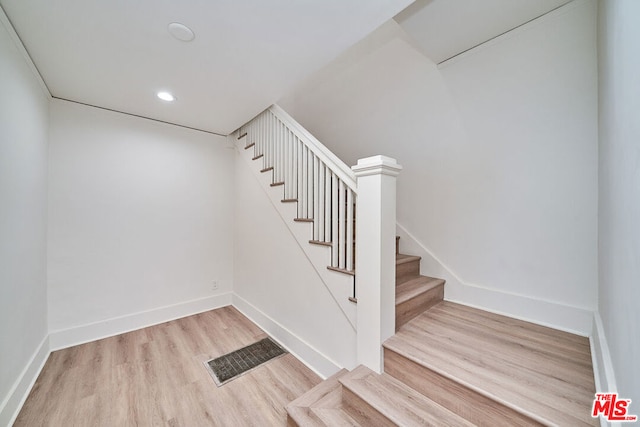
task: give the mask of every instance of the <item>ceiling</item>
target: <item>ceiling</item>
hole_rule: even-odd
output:
[[[289,92],[299,83],[385,22],[394,17],[420,50],[433,61],[438,63],[565,4],[567,0],[366,0],[0,0],[2,6],[53,96],[60,98],[225,135],[231,132]],[[173,22],[185,24],[195,32],[195,39],[189,43],[172,38],[166,26]],[[155,93],[167,89],[177,97],[176,102],[169,103],[158,100]]]
[[[410,4],[411,0],[76,0],[0,0],[2,6],[53,96],[87,104],[226,135],[280,98],[298,82],[331,60]],[[195,32],[195,39],[190,42],[179,41],[171,36],[166,27],[173,22],[185,24]],[[155,97],[158,90],[170,90],[178,99],[172,103],[162,102]]]
[[[425,55],[436,63],[440,63],[456,55],[491,39],[570,2],[572,0],[417,0],[394,18]]]

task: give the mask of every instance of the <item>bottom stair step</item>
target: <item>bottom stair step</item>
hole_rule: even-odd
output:
[[[353,418],[342,409],[342,386],[338,380],[349,372],[345,369],[343,369],[290,403],[286,408],[288,416],[287,421],[289,426],[311,427],[320,426],[361,426]]]
[[[422,395],[396,379],[386,374],[377,374],[364,366],[360,366],[352,371],[340,377],[339,381],[343,387],[343,407],[346,412],[362,425],[371,426],[473,426],[473,424]]]
[[[302,407],[287,407],[288,414],[287,425],[292,427],[296,426],[303,427],[329,427],[348,426],[361,427],[361,424],[357,423],[352,417],[343,410],[341,406],[333,408],[316,407],[312,408]]]

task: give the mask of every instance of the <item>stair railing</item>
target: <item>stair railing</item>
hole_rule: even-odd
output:
[[[310,243],[328,246],[331,252],[328,269],[353,276],[353,293],[349,300],[356,302],[355,268],[356,264],[356,204],[357,208],[357,232],[358,296],[356,318],[351,324],[357,327],[357,362],[379,373],[383,370],[381,344],[395,332],[395,271],[396,179],[402,168],[395,159],[380,155],[360,159],[351,169],[277,105],[273,105],[238,130],[239,139],[246,138],[245,149],[254,147],[253,160],[263,159],[262,172],[272,172],[271,186],[284,186],[282,202],[297,202],[296,221],[313,223]]]
[[[273,105],[239,129],[239,135],[246,136],[247,146],[254,144],[254,159],[263,158],[263,171],[272,170],[273,176],[272,186],[284,185],[284,202],[297,202],[297,221],[313,223],[313,229],[311,243],[328,246],[332,248],[329,269],[355,275],[355,241],[354,237],[355,207],[357,192],[356,177],[352,170],[282,109],[278,105]]]

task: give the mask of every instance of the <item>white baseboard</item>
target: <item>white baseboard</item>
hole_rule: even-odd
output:
[[[48,334],[42,341],[10,390],[7,396],[0,405],[0,426],[11,426],[15,421],[26,399],[50,354],[50,343]]]
[[[176,319],[230,305],[232,301],[232,292],[211,296],[145,311],[92,323],[62,330],[52,331],[49,336],[50,347],[52,351],[124,333]]]
[[[593,330],[590,338],[592,362],[595,380],[596,392],[601,393],[617,392],[617,386],[614,369],[602,321],[599,312],[595,312],[593,318]],[[623,423],[611,422],[606,421],[604,417],[600,415],[600,421],[601,427],[617,427]]]
[[[617,389],[614,370],[601,318],[599,312],[595,312],[593,318],[593,330],[591,340],[591,346],[593,363],[597,392],[617,392]]]
[[[450,301],[455,302],[511,317],[583,336],[591,336],[593,324],[593,311],[585,308],[566,305],[555,301],[541,299],[467,283],[460,278],[450,267],[446,265],[413,235],[401,225],[397,223],[397,233],[401,238],[400,242],[407,253],[422,256],[421,267],[423,274],[432,275],[446,280],[445,291],[445,299]]]
[[[266,314],[238,295],[234,293],[233,298],[233,306],[237,308],[240,312],[252,321],[296,357],[322,378],[325,379],[332,375],[341,369],[339,365],[334,362],[328,357],[317,350]]]
[[[559,330],[586,337],[590,336],[592,326],[593,312],[582,308],[565,305],[555,302],[533,298],[521,295],[506,293],[498,290],[483,288],[478,286],[462,284],[449,289],[449,294],[446,299],[451,301],[499,314]]]

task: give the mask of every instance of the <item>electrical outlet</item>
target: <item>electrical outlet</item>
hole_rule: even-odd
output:
[[[219,285],[218,281],[216,280],[215,279],[212,283],[212,290],[217,290]]]

